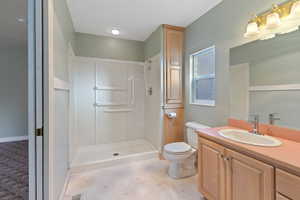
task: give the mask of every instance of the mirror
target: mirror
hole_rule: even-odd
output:
[[[260,123],[273,124],[279,126],[295,129],[300,129],[300,31],[292,33],[278,36],[269,40],[260,40],[249,43],[230,49],[230,117],[237,119],[248,120],[251,115],[260,115]]]

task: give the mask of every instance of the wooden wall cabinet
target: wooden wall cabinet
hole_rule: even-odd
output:
[[[209,200],[274,200],[275,195],[274,186],[274,168],[271,166],[259,161],[226,148],[220,145],[202,138],[199,138],[199,191]]]
[[[164,103],[163,107],[164,119],[164,144],[176,142],[180,142],[184,140],[184,113],[183,86],[182,88],[183,82],[183,52],[184,32],[184,28],[167,25],[163,25],[164,35],[164,64],[163,68],[164,73],[163,77]],[[170,112],[175,112],[178,116],[174,119],[170,119],[165,115]]]
[[[165,88],[164,92],[165,100],[165,107],[183,107],[183,89],[182,91],[183,80],[183,51],[184,29],[180,27],[176,27],[167,25],[164,25],[164,42],[165,40],[164,49],[164,53],[165,61],[164,59],[165,67],[164,69],[165,73]]]

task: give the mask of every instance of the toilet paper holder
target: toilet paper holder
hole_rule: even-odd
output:
[[[166,114],[169,119],[175,119],[177,117],[177,113],[175,112],[170,112],[166,113]]]

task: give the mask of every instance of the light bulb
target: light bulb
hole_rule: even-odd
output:
[[[278,13],[274,12],[272,13],[267,16],[267,20],[266,27],[268,29],[273,29],[277,28],[281,25],[281,21],[280,16]]]
[[[250,22],[249,24],[248,22],[246,33],[245,32],[244,37],[248,38],[250,37],[254,37],[258,35],[260,33],[259,28],[257,22]]]
[[[291,9],[291,11],[290,16],[294,18],[300,18],[300,1],[296,1],[293,5]]]

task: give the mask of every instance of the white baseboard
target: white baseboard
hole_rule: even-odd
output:
[[[28,140],[28,136],[21,136],[17,137],[12,137],[0,138],[0,143],[13,142],[21,141]]]

